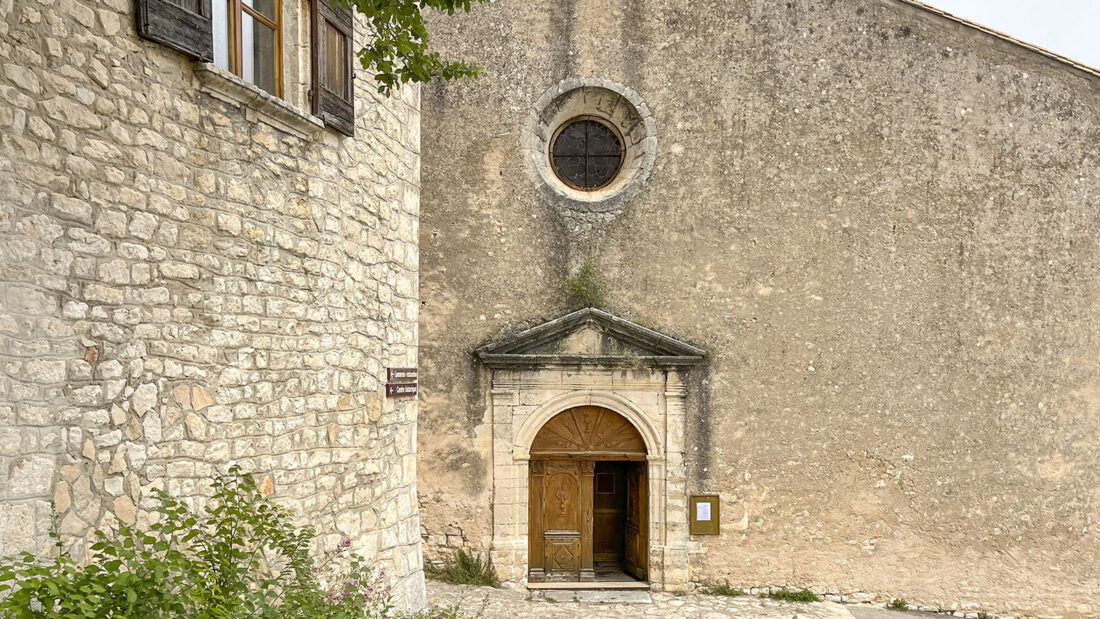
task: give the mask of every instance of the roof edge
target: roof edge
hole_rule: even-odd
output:
[[[509,351],[521,340],[537,338],[541,336],[546,336],[550,339],[556,334],[567,330],[576,324],[588,318],[592,313],[593,308],[585,308],[573,311],[559,317],[510,335],[502,341],[491,341],[474,349],[474,353],[479,356],[489,354],[498,353],[502,350]]]
[[[919,0],[891,0],[898,3],[907,5],[979,31],[1012,44],[1018,46],[1095,77],[1100,77],[1100,68],[1095,68],[1078,61],[994,29],[955,15],[947,11],[934,7]]]

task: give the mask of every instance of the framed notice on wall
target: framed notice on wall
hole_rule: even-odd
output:
[[[691,495],[689,506],[689,534],[694,535],[718,535],[720,531],[720,504],[718,495]]]

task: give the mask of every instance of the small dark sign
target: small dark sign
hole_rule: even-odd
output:
[[[417,368],[387,368],[387,383],[401,383],[416,382],[417,378]]]
[[[386,384],[386,396],[390,397],[413,396],[417,394],[417,384],[413,383]]]

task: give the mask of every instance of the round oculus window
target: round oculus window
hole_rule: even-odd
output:
[[[622,165],[624,149],[622,138],[615,128],[599,119],[589,116],[581,116],[568,121],[559,128],[550,143],[550,158],[553,169],[558,178],[571,187],[584,191],[594,191],[606,186],[614,180]]]

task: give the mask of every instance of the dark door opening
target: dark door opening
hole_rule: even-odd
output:
[[[643,558],[639,554],[639,545],[644,553],[645,543],[639,544],[641,507],[640,494],[644,492],[644,486],[639,486],[639,469],[644,470],[645,463],[634,461],[601,461],[595,463],[595,471],[593,505],[593,556],[595,577],[597,581],[610,582],[625,582],[645,580],[646,576]]]

